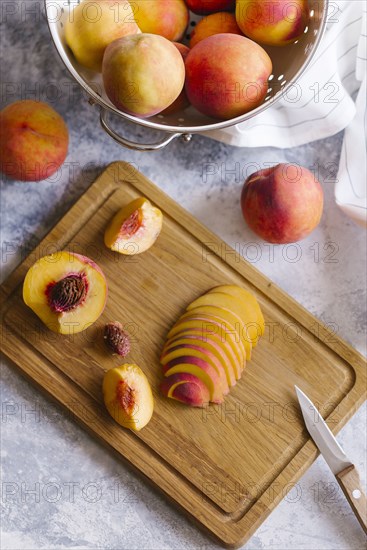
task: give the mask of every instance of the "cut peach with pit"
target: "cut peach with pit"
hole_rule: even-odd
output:
[[[252,306],[255,317],[253,320],[257,325],[259,329],[260,334],[263,335],[265,330],[265,321],[261,309],[257,300],[253,294],[246,290],[238,286],[234,285],[222,285],[217,287],[216,287],[209,291],[209,294],[216,293],[218,292],[228,294],[239,300],[243,303],[246,303]]]
[[[208,389],[204,382],[192,374],[184,373],[177,373],[165,378],[160,387],[162,394],[167,397],[177,400],[187,405],[195,407],[203,407],[209,404],[210,394]]]
[[[177,358],[188,355],[199,358],[211,365],[216,371],[220,378],[221,388],[224,395],[225,395],[230,391],[224,366],[220,358],[215,355],[213,347],[199,340],[191,339],[184,339],[184,338],[175,343],[174,345],[164,349],[161,355],[160,361],[163,366]]]
[[[64,251],[43,257],[30,268],[26,275],[23,286],[23,298],[26,305],[30,307],[49,329],[62,334],[72,334],[83,331],[92,325],[99,317],[104,309],[108,292],[106,279],[102,271],[96,263],[85,256]]]
[[[260,330],[256,322],[256,312],[251,303],[241,301],[228,294],[213,291],[212,293],[208,293],[196,299],[188,306],[187,310],[190,311],[196,307],[205,306],[215,306],[231,312],[239,318],[241,326],[241,331],[251,342],[253,347],[255,347],[261,335]]]
[[[204,349],[208,352],[208,357],[214,356],[216,360],[215,363],[220,365],[220,367],[224,372],[228,386],[233,386],[236,382],[233,366],[231,362],[232,358],[228,355],[227,350],[223,348],[221,342],[203,336],[198,332],[191,330],[192,331],[181,332],[169,339],[167,341],[163,349],[162,358],[167,356],[168,353],[175,352],[177,353],[178,349],[194,345]]]
[[[197,357],[192,356],[188,353],[188,354],[172,360],[163,366],[164,375],[167,377],[173,374],[182,373],[192,374],[201,380],[208,388],[210,396],[210,401],[217,403],[223,403],[223,395],[221,379],[217,371],[208,362]]]
[[[154,407],[154,402],[151,387],[147,378],[138,365],[134,364],[126,364],[112,369],[106,372],[103,382],[103,394],[104,402],[109,413],[118,424],[131,430],[138,431],[148,424],[152,416]]]
[[[149,249],[155,242],[159,235],[162,228],[163,217],[161,211],[155,207],[145,198],[141,197],[131,202],[116,213],[108,225],[105,232],[104,239],[105,245],[112,250],[125,255],[133,255],[141,253]]]

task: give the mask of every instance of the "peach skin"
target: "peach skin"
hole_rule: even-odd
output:
[[[141,118],[147,118],[160,112],[169,107],[182,91],[185,78],[185,67],[181,54],[172,42],[161,36],[153,34],[142,33],[134,35],[126,36],[111,43],[106,49],[103,60],[102,73],[106,93],[111,102],[122,111]]]
[[[63,163],[67,154],[69,137],[67,127],[63,119],[55,110],[45,103],[31,100],[22,100],[9,105],[0,112],[0,171],[10,178],[22,181],[40,181],[53,175]]]
[[[321,185],[312,173],[305,168],[298,165],[286,164],[280,164],[274,167],[258,171],[247,179],[242,190],[241,201],[243,216],[251,229],[264,240],[272,243],[281,244],[296,242],[306,237],[316,228],[320,221],[323,210],[323,191]]]
[[[101,73],[103,56],[106,48],[113,41],[124,36],[132,34],[136,34],[140,32],[139,28],[134,19],[132,8],[128,0],[85,0],[75,6],[70,13],[65,26],[65,38],[76,59],[80,64],[89,69]]]
[[[189,21],[189,12],[184,0],[133,0],[132,5],[134,8],[134,18],[140,29],[144,33],[149,33],[161,35],[171,41],[180,41],[183,37]]]
[[[295,41],[303,34],[309,19],[309,15],[308,0],[268,0],[265,2],[262,0],[236,0],[236,20],[241,30],[245,35],[253,40],[262,44],[274,46],[284,46]]]
[[[218,13],[210,14],[199,21],[194,28],[190,35],[190,48],[192,48],[203,39],[216,34],[227,33],[242,35],[242,32],[238,26],[234,14],[226,12],[220,12]]]
[[[268,79],[272,71],[272,63],[269,56],[262,47],[245,37],[234,34],[222,33],[210,36],[199,42],[191,49],[185,61],[186,73],[185,89],[190,103],[201,112],[210,117],[227,120],[244,114],[260,106],[266,95],[268,87]]]

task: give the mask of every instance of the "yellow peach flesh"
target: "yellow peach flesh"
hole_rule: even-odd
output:
[[[99,267],[87,258],[66,251],[46,256],[37,261],[29,270],[26,275],[23,286],[23,300],[33,310],[49,329],[62,334],[73,334],[85,330],[95,322],[101,314],[105,305],[108,291],[105,277]],[[48,290],[50,286],[70,275],[75,274],[85,277],[87,284],[87,291],[83,303],[68,311],[55,311],[50,306]]]
[[[154,243],[158,237],[162,228],[163,217],[161,211],[157,208],[152,206],[150,202],[144,198],[139,198],[130,203],[117,212],[108,225],[105,232],[104,241],[106,246],[112,250],[125,255],[133,255],[141,253],[149,249]]]
[[[244,302],[237,299],[230,295],[219,292],[211,292],[200,297],[190,304],[187,309],[189,311],[197,307],[204,306],[214,306],[222,308],[231,312],[239,318],[241,325],[240,324],[242,334],[251,341],[253,347],[255,347],[260,336],[260,329],[255,321],[257,318],[257,313],[250,303]]]
[[[151,387],[147,378],[140,368],[140,367],[134,364],[126,364],[112,369],[106,372],[103,382],[103,392],[104,402],[109,413],[114,419],[119,424],[134,431],[139,431],[148,424],[152,416],[154,408],[154,402]]]

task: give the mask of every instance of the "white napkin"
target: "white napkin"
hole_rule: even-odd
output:
[[[284,148],[289,148],[328,137],[346,129],[335,192],[336,203],[359,224],[367,225],[366,163],[366,76],[367,4],[366,0],[333,1],[333,13],[320,46],[312,62],[298,83],[302,89],[302,98],[294,104],[282,98],[272,107],[250,120],[228,128],[206,132],[205,135],[232,145],[243,147],[255,147],[270,146]],[[319,93],[316,99],[317,89]]]

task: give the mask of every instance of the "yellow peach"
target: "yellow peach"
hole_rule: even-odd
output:
[[[103,56],[106,48],[110,43],[117,39],[127,35],[140,33],[140,30],[134,19],[132,8],[128,0],[84,0],[79,4],[69,13],[65,29],[65,38],[77,61],[86,68],[96,71],[101,72]]]

